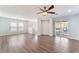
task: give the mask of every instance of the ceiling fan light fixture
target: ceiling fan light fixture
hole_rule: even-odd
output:
[[[54,8],[54,5],[51,5],[48,9],[46,6],[42,8],[39,9],[42,11],[37,14],[41,14],[41,12],[43,16],[47,16],[49,14],[55,14],[55,12],[51,12],[50,10]]]
[[[41,13],[45,16],[47,16],[49,14],[46,12]]]

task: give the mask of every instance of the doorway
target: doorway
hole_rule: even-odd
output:
[[[68,22],[66,21],[55,21],[54,25],[55,27],[54,31],[55,29],[55,35],[58,36],[64,36],[68,35]]]

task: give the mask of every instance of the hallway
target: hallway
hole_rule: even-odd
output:
[[[65,52],[65,53],[69,52],[72,53],[73,51],[73,53],[77,52],[78,54],[79,50],[79,42],[75,40],[71,39],[63,38],[64,37],[59,37],[45,36],[40,36],[28,34],[18,34],[20,35],[16,35],[8,36],[0,37],[0,52],[3,53],[60,53]]]

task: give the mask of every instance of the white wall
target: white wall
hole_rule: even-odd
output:
[[[25,33],[29,32],[28,31],[28,22],[26,21],[22,21],[17,19],[13,19],[0,17],[0,36],[12,34]],[[22,32],[19,31],[13,32],[10,31],[10,24],[11,22],[22,23],[24,23],[24,31]]]
[[[68,30],[69,34],[69,38],[70,38],[74,39],[79,40],[79,15],[73,15],[75,16],[71,16],[69,19],[69,32]]]

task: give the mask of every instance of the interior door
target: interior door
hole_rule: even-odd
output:
[[[42,20],[41,23],[41,34],[44,35],[49,35],[49,20]]]

